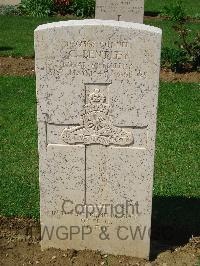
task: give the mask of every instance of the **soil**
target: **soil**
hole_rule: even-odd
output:
[[[24,58],[4,57],[0,57],[0,75],[4,75],[9,76],[7,75],[14,76],[33,76],[35,75],[34,68],[34,59],[32,58]],[[175,73],[167,69],[162,69],[160,75],[160,77],[162,81],[171,82],[184,82],[188,83],[193,82],[200,82],[200,72],[195,72],[179,73]]]
[[[0,75],[15,76],[31,76],[35,75],[34,70],[35,66],[34,65],[34,59],[32,58],[25,58],[19,57],[21,58],[7,57],[0,57]]]
[[[66,251],[51,249],[45,251],[41,251],[40,246],[40,227],[38,223],[32,220],[20,218],[10,218],[0,217],[0,265],[4,266],[21,265],[45,265],[88,266],[104,265],[107,266],[163,266],[181,266],[185,265],[188,266],[197,265],[198,259],[200,256],[200,237],[192,238],[187,245],[180,247],[175,247],[170,249],[158,243],[153,243],[155,253],[160,248],[166,251],[158,252],[156,259],[149,261],[144,260],[131,257],[119,256],[115,256],[92,251],[82,251],[68,250]]]
[[[194,82],[195,83],[199,83],[200,81],[200,72],[195,72],[178,73],[172,72],[171,70],[165,69],[161,69],[160,75],[160,79],[163,81],[168,82],[177,82],[190,83]]]

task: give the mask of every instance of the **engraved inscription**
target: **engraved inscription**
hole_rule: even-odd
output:
[[[96,7],[96,11],[97,9],[99,13],[107,13],[109,12],[105,9],[111,10],[111,12],[116,13],[120,10],[121,12],[125,13],[136,13],[136,14],[140,12],[143,8],[143,7],[140,2],[141,1],[121,1],[120,3],[116,2],[109,2],[104,5],[100,4],[97,3]]]
[[[144,8],[144,1],[142,0],[133,0],[129,1],[123,0],[96,0],[96,8],[95,17],[98,19],[112,19],[120,21],[142,22],[143,18]]]
[[[86,145],[91,144],[100,144],[106,146],[108,146],[112,144],[115,145],[123,146],[132,144],[134,142],[133,133],[129,132],[122,128],[117,127],[112,124],[110,114],[110,109],[109,105],[106,101],[106,97],[101,93],[99,89],[95,89],[95,91],[89,95],[89,103],[85,105],[83,113],[81,117],[81,121],[80,126],[75,127],[71,128],[66,128],[62,133],[62,138],[65,143],[73,145],[74,144],[82,143]]]
[[[111,41],[104,42],[104,41],[98,42],[100,41],[87,40],[83,39],[75,42],[66,42],[62,47],[58,55],[56,51],[49,56],[46,61],[46,67],[48,74],[58,80],[62,79],[63,72],[69,79],[74,79],[81,76],[88,78],[99,77],[99,80],[105,80],[106,82],[110,82],[110,76],[113,76],[115,80],[119,80],[124,82],[134,78],[136,76],[142,77],[141,82],[146,75],[145,71],[141,71],[141,69],[139,66],[135,66],[130,60],[130,55],[128,51],[135,48],[125,39],[117,42]],[[146,56],[148,60],[148,53]],[[63,59],[58,59],[61,57]]]

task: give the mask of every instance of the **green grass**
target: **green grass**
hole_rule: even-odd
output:
[[[38,166],[37,145],[36,116],[35,82],[33,78],[22,78],[0,77],[1,112],[4,116],[0,118],[3,130],[1,130],[1,142],[3,146],[2,157],[1,177],[0,181],[1,185],[0,202],[0,213],[4,215],[15,216],[19,216],[38,217],[39,208]]]
[[[18,216],[39,217],[39,196],[38,173],[37,136],[36,113],[35,82],[34,78],[28,77],[0,77],[1,104],[2,112],[4,116],[1,120],[2,126],[1,135],[3,147],[3,159],[1,183],[0,204],[0,214],[8,216]],[[198,165],[199,161],[198,152],[198,140],[199,124],[197,111],[199,99],[199,89],[197,84],[162,83],[160,89],[159,104],[156,164],[154,188],[154,196],[165,198],[196,198],[200,197],[200,180],[198,174]],[[173,211],[173,208],[169,210]]]
[[[200,121],[198,112],[200,97],[200,87],[198,84],[166,83],[162,83],[160,91],[158,115],[158,127],[157,142],[156,165],[154,189],[154,195],[159,196],[188,197],[186,198],[195,197],[200,197],[200,180],[198,172],[198,167],[200,164],[200,158],[198,155],[198,149],[200,142]]]
[[[162,48],[167,48],[165,47],[173,48],[177,48],[175,44],[175,42],[179,40],[179,38],[177,34],[172,28],[172,22],[168,20],[154,20],[150,19],[152,20],[145,20],[144,23],[148,25],[154,26],[162,29]],[[190,29],[191,30],[189,35],[190,39],[200,30],[200,23],[194,23],[188,22],[187,25],[188,29]]]
[[[37,18],[22,16],[0,16],[0,55],[7,56],[34,56],[34,29],[41,24],[49,23],[60,20],[60,18],[56,17]],[[63,19],[61,20],[67,20],[67,18]]]
[[[170,7],[171,6],[176,3],[176,0],[145,0],[145,11],[148,12],[162,12],[163,8],[166,6]],[[198,0],[182,0],[183,4],[184,8],[185,6],[186,14],[189,16],[193,17],[200,16],[200,1]]]
[[[200,211],[200,179],[199,170],[200,160],[198,154],[198,148],[200,144],[200,120],[198,114],[198,109],[200,97],[200,87],[198,84],[168,83],[161,83],[160,89],[158,113],[156,151],[154,182],[154,196],[153,201],[152,224],[153,231],[152,235],[157,239],[157,225],[162,228],[160,234],[164,240],[177,241],[187,241],[193,235],[199,235]]]
[[[67,20],[67,18],[60,18],[56,17],[46,18],[37,18],[18,16],[0,16],[0,56],[34,56],[34,45],[33,34],[34,30],[38,25],[50,22],[62,20]],[[163,47],[174,47],[174,43],[177,39],[177,35],[172,28],[172,22],[168,21],[160,20],[145,20],[145,24],[154,25],[152,26],[160,27],[163,31]],[[188,26],[191,30],[191,36],[199,29],[200,25],[197,23],[188,23]]]

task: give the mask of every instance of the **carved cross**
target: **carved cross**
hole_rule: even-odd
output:
[[[61,137],[64,142],[69,145],[74,145],[81,144],[85,145],[85,163],[87,158],[87,146],[94,144],[98,144],[107,147],[112,145],[116,146],[125,147],[134,143],[133,133],[124,128],[113,126],[112,119],[110,113],[110,108],[107,97],[96,87],[93,91],[89,94],[87,102],[85,104],[83,112],[80,118],[80,124],[77,126],[65,128],[62,133]],[[87,168],[85,165],[85,189],[87,182],[86,178],[87,174]],[[85,192],[85,205],[86,203],[86,190]]]

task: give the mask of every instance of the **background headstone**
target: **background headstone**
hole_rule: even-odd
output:
[[[126,255],[144,258],[149,257],[152,196],[158,91],[159,81],[161,30],[153,27],[132,23],[95,20],[84,20],[53,23],[39,26],[35,32],[35,45],[38,111],[41,204],[42,248],[54,247],[64,249],[91,249],[119,255]]]
[[[128,22],[143,23],[144,11],[144,0],[96,0],[96,4],[95,17],[96,19],[111,20],[124,21]]]

